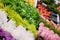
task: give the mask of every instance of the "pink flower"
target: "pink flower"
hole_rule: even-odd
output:
[[[38,31],[38,35],[44,37],[44,40],[60,40],[60,38],[56,33],[55,35],[54,31],[49,29],[50,28],[45,27],[43,23],[40,23],[40,26]]]

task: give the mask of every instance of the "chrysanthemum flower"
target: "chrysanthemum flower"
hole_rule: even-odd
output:
[[[15,38],[13,38],[13,37],[9,32],[5,31],[1,28],[0,29],[0,40],[15,40]]]
[[[60,36],[57,34],[53,32],[55,31],[48,29],[50,28],[45,27],[44,24],[45,23],[40,23],[39,32],[38,30],[38,35],[44,37],[44,40],[60,40]]]

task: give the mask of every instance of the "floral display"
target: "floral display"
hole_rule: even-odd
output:
[[[0,0],[0,40],[60,40],[60,3],[59,5],[58,1],[54,0]]]
[[[58,35],[48,28],[43,26],[45,25],[42,23],[40,23],[40,26],[38,31],[38,35],[44,37],[44,40],[60,40],[60,39],[59,35]]]

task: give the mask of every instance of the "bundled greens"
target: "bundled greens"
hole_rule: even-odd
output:
[[[26,18],[30,24],[35,24],[33,25],[38,26],[39,22],[39,14],[35,7],[32,6],[28,3],[24,1],[26,0],[1,0],[1,2],[3,2],[5,6],[9,6],[19,14],[23,19]]]
[[[60,13],[57,8],[58,6],[54,0],[42,0],[39,2],[44,3],[45,3],[49,9],[50,10],[54,11],[55,13],[60,14]]]

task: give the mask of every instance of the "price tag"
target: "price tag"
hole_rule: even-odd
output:
[[[57,13],[57,21],[58,25],[60,21],[59,19],[59,15]]]
[[[48,6],[44,3],[41,3],[45,6]]]

